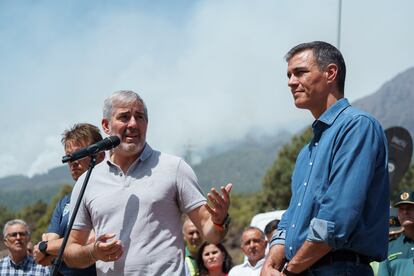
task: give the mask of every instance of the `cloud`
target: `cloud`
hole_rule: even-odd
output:
[[[57,160],[61,159],[62,155],[62,146],[60,143],[60,136],[50,136],[45,139],[43,146],[42,144],[39,145],[41,150],[34,160],[30,163],[27,175],[31,177],[36,174],[46,173],[50,168],[57,167]]]
[[[150,120],[148,140],[155,148],[180,155],[185,144],[191,142],[199,149],[243,137],[252,129],[262,129],[269,132],[284,129],[296,130],[313,120],[308,112],[295,109],[287,84],[284,55],[294,44],[315,39],[336,43],[337,2],[328,0],[308,1],[290,1],[198,1],[157,4],[123,1],[112,3],[73,1],[65,3],[52,1],[32,2],[12,2],[0,4],[0,92],[0,123],[8,132],[0,137],[0,143],[8,146],[2,151],[0,176],[18,173],[31,175],[59,165],[61,156],[60,134],[74,123],[87,122],[100,126],[103,100],[115,90],[132,89],[140,93],[148,105]],[[414,46],[414,37],[407,35],[413,20],[407,14],[414,6],[410,1],[389,2],[383,1],[356,1],[343,1],[342,47],[348,66],[347,94],[352,100],[373,92],[379,85],[410,65],[410,60],[405,57]],[[370,24],[369,30],[363,29],[359,22]],[[401,45],[390,45],[389,37]]]

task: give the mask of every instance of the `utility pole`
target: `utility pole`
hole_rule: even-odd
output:
[[[339,0],[338,5],[338,15],[337,32],[337,47],[340,51],[341,29],[341,14],[342,4],[342,0]]]

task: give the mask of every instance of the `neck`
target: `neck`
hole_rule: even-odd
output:
[[[119,150],[114,150],[111,155],[110,158],[111,161],[120,167],[125,174],[126,174],[129,168],[141,154],[143,150],[137,154],[132,154],[130,155],[126,154]]]
[[[195,251],[197,252],[193,252],[189,251],[189,252],[192,257],[192,258],[196,260],[197,258],[197,253],[199,252]]]
[[[14,254],[10,252],[9,257],[10,255],[11,260],[16,264],[20,263],[26,256],[26,254],[16,254],[16,253]]]
[[[405,226],[404,228],[404,232],[405,236],[413,240],[414,240],[414,225],[408,225],[410,226]]]
[[[111,157],[111,161],[119,166],[124,173],[127,173],[128,169],[137,158],[139,156],[123,157],[122,157],[114,155]]]
[[[226,274],[222,272],[221,269],[219,270],[209,271],[208,276],[222,276]]]
[[[254,267],[255,265],[256,267],[256,264],[262,259],[257,259],[259,260],[254,260],[256,261],[252,260],[254,261],[249,260],[247,261],[251,264],[250,265]]]
[[[314,118],[317,119],[328,109],[333,105],[340,99],[343,98],[343,95],[341,94],[336,90],[332,91],[334,92],[329,93],[319,106],[316,107],[310,110]]]

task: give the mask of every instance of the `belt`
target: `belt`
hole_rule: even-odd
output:
[[[337,250],[339,251],[330,252],[317,261],[315,264],[313,264],[311,268],[316,268],[318,267],[332,264],[336,262],[349,262],[360,263],[368,265],[371,261],[371,259],[367,256],[356,253],[351,251],[345,250]]]

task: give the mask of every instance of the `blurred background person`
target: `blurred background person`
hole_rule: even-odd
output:
[[[232,259],[228,252],[222,243],[214,244],[209,243],[205,241],[201,246],[198,253],[197,259],[197,263],[201,276],[226,276],[230,270],[232,266]]]
[[[400,236],[394,236],[389,242],[387,259],[380,263],[378,274],[378,276],[398,275],[411,275],[414,271],[414,265],[413,261],[414,255],[414,191],[403,191],[393,206],[398,208],[398,219],[403,229],[403,231]]]
[[[37,264],[31,255],[28,254],[28,246],[30,239],[30,229],[25,221],[19,219],[15,219],[7,222],[4,227],[3,234],[4,243],[9,253],[7,256],[0,260],[0,276],[15,276],[27,275],[34,276],[49,275],[49,268]]]
[[[63,197],[57,204],[54,210],[47,232],[42,235],[42,241],[35,246],[34,251],[35,260],[42,265],[51,265],[51,260],[58,255],[64,236],[67,230],[67,226],[69,219],[69,212],[70,194]],[[68,129],[63,132],[61,141],[64,147],[66,156],[79,150],[102,140],[100,130],[94,125],[86,123],[75,124],[72,128]],[[85,158],[70,162],[68,164],[71,175],[75,182],[89,167],[91,157]],[[83,269],[70,268],[63,262],[59,270],[61,274],[66,276],[83,275],[96,275],[95,264]],[[102,152],[97,155],[97,163],[101,162],[104,158],[104,153]],[[88,242],[94,242],[93,234]]]
[[[399,237],[403,231],[404,230],[400,223],[398,219],[398,209],[394,207],[391,207],[390,210],[389,229],[389,239],[390,241],[395,239]],[[370,265],[373,269],[374,275],[378,275],[379,266],[379,262],[374,261],[370,263]]]
[[[202,237],[198,230],[192,221],[186,216],[183,225],[183,237],[186,245],[185,250],[185,263],[187,275],[194,276],[199,276],[199,270],[197,264],[197,254],[200,247],[203,242]]]
[[[233,267],[229,272],[229,276],[239,276],[237,275],[255,276],[260,275],[261,269],[263,265],[267,243],[265,235],[259,228],[251,226],[245,229],[242,234],[241,241],[241,249],[243,253],[248,259],[242,264]]]

